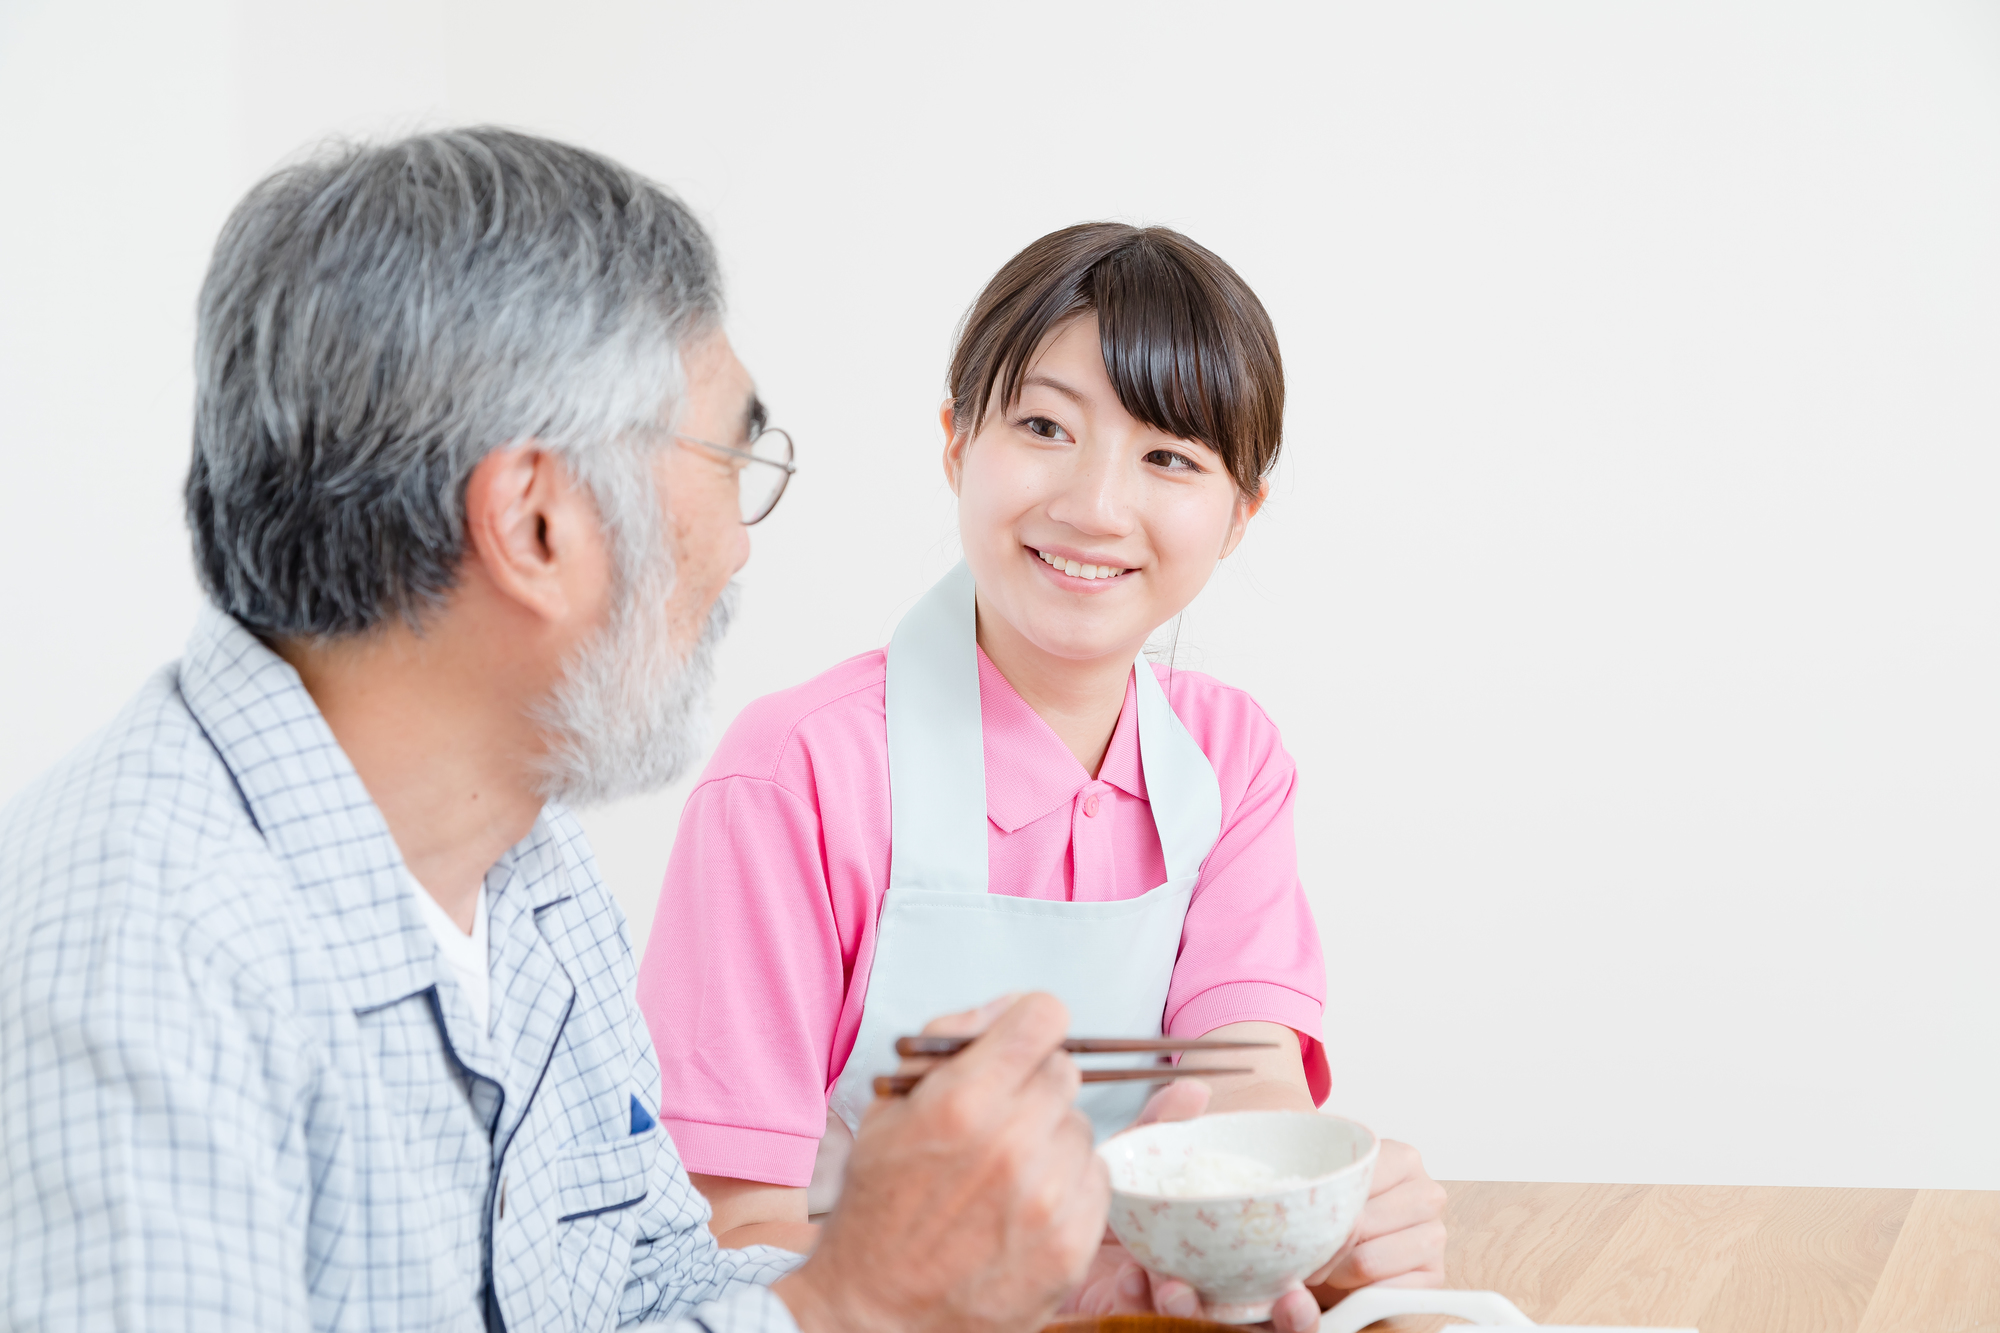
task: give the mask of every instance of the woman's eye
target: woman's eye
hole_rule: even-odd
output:
[[[1059,424],[1045,417],[1031,416],[1022,420],[1021,424],[1029,433],[1046,440],[1068,440],[1067,434]]]
[[[1188,455],[1165,449],[1159,449],[1148,452],[1144,461],[1171,471],[1200,471],[1198,466]]]

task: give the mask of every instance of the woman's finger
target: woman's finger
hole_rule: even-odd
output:
[[[1301,1285],[1283,1294],[1273,1306],[1271,1322],[1277,1333],[1313,1333],[1320,1323],[1321,1310],[1317,1299]]]
[[[1105,1247],[1101,1247],[1083,1281],[1058,1313],[1094,1315],[1108,1313],[1101,1306],[1101,1295],[1110,1286],[1113,1269],[1107,1266],[1107,1252]]]
[[[1181,1318],[1197,1318],[1200,1313],[1201,1303],[1198,1295],[1190,1285],[1180,1280],[1149,1273],[1152,1289],[1152,1305],[1155,1312]]]
[[[1122,1133],[1147,1124],[1193,1119],[1205,1112],[1212,1091],[1207,1084],[1197,1079],[1185,1079],[1167,1084],[1151,1095],[1136,1119]]]
[[[1380,1141],[1376,1166],[1371,1179],[1370,1195],[1385,1193],[1414,1177],[1429,1178],[1423,1167],[1420,1154],[1409,1144],[1387,1139]]]
[[[1305,1279],[1305,1286],[1316,1289],[1327,1285],[1333,1275],[1345,1262],[1357,1243],[1351,1234],[1349,1238],[1328,1262]]]
[[[1333,1271],[1319,1284],[1341,1292],[1384,1281],[1411,1279],[1401,1285],[1442,1285],[1444,1257],[1445,1229],[1441,1222],[1433,1222],[1405,1229],[1358,1244],[1337,1261]]]
[[[1426,1176],[1408,1179],[1387,1192],[1371,1197],[1364,1206],[1352,1237],[1353,1243],[1360,1244],[1379,1237],[1443,1219],[1447,1200],[1446,1192],[1441,1185]]]
[[[1306,1279],[1309,1287],[1323,1287],[1358,1246],[1401,1231],[1442,1221],[1446,1203],[1446,1193],[1443,1187],[1425,1175],[1405,1180],[1388,1191],[1370,1198],[1346,1243],[1327,1264]]]
[[[1145,1270],[1136,1263],[1130,1263],[1120,1270],[1116,1282],[1113,1312],[1145,1314],[1152,1312],[1151,1287],[1150,1280]]]

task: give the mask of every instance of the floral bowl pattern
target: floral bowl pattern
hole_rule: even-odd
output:
[[[1254,1323],[1268,1318],[1275,1298],[1327,1263],[1344,1244],[1365,1204],[1379,1146],[1373,1133],[1355,1122],[1318,1114],[1291,1112],[1238,1112],[1146,1126],[1109,1139],[1097,1149],[1109,1166],[1113,1195],[1108,1222],[1122,1244],[1148,1270],[1188,1282],[1201,1294],[1205,1317],[1229,1323]],[[1175,1177],[1197,1153],[1221,1152],[1251,1158],[1294,1180],[1252,1193],[1191,1196],[1172,1193]]]

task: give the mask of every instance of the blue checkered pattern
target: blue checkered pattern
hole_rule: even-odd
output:
[[[160,672],[107,730],[0,811],[0,1329],[467,1330],[601,1329],[650,1319],[717,1333],[793,1330],[793,1320],[764,1286],[799,1262],[781,1250],[722,1250],[657,1113],[658,1066],[637,1005],[630,938],[573,817],[553,806],[489,874],[493,1027],[482,1033],[399,877],[401,858],[377,810],[293,670],[238,624],[206,611],[181,662]]]

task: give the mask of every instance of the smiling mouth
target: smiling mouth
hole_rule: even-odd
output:
[[[1126,568],[1104,565],[1084,564],[1038,549],[1037,554],[1046,563],[1069,576],[1089,580],[1114,578],[1127,572]]]

